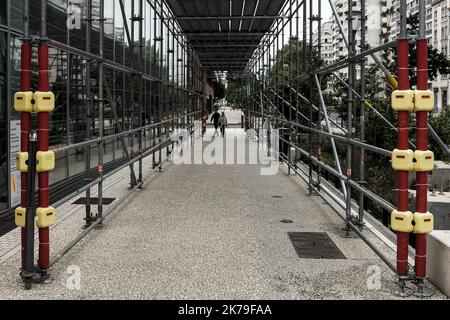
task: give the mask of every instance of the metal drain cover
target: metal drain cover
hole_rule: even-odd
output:
[[[72,204],[83,205],[87,204],[87,199],[86,197],[82,197],[73,202]],[[108,205],[112,203],[115,199],[116,198],[107,198],[103,197],[102,200],[103,205]],[[98,198],[96,197],[91,197],[90,200],[90,204],[93,205],[97,205],[98,203]]]
[[[331,239],[326,232],[289,232],[288,234],[291,241],[297,253],[300,258],[311,259],[347,259],[344,255]]]

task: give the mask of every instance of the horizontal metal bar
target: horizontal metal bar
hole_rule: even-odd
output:
[[[53,257],[50,263],[50,266],[53,266],[66,254],[78,243],[91,231],[102,221],[131,195],[131,194],[143,186],[143,182],[140,182],[131,189],[127,191],[124,195],[115,201],[109,207],[103,214],[103,220],[97,219],[89,226],[80,233],[76,238],[71,241],[60,251]],[[162,166],[167,160],[167,157],[165,161],[160,164],[151,171],[152,174],[159,170]],[[146,179],[149,177],[147,175]]]
[[[222,32],[182,32],[183,35],[190,36],[203,36],[201,37],[208,36],[261,36],[267,33],[265,32],[244,32],[246,31],[238,32],[239,31],[235,32],[224,31]]]
[[[202,60],[209,58],[223,59],[234,58],[244,58],[248,61],[251,57],[251,55],[247,52],[236,52],[235,50],[231,50],[227,52],[219,51],[199,52],[198,53],[199,59]]]
[[[214,44],[204,44],[203,40],[201,44],[195,44],[195,42],[192,42],[191,40],[191,42],[195,48],[219,48],[238,47],[258,47],[260,46],[259,42],[256,44],[246,44],[234,43]]]
[[[56,153],[58,153],[77,148],[83,147],[89,145],[95,144],[117,138],[130,135],[138,132],[156,127],[162,124],[170,122],[199,113],[201,111],[197,111],[187,114],[183,115],[165,120],[157,123],[154,123],[141,127],[111,135],[105,136],[101,138],[96,138],[78,143],[52,149]]]
[[[201,58],[201,60],[202,64],[206,62],[208,62],[208,60],[213,60],[211,61],[216,62],[221,63],[218,61],[223,61],[223,63],[238,61],[242,61],[247,62],[249,59],[249,57],[221,57],[219,53],[215,55],[217,56],[215,57],[205,57]]]
[[[298,170],[298,167],[294,167],[287,161],[286,157],[284,157],[287,165],[307,184],[334,210],[337,214],[370,248],[383,260],[390,269],[396,272],[396,267],[387,256],[372,243],[352,222],[347,220],[345,216],[336,208],[336,204],[345,210],[342,199],[337,200],[335,195],[325,187],[323,186],[319,189],[314,186],[310,184],[307,177],[308,175],[301,170],[301,174]],[[334,202],[333,204],[327,197],[326,198],[322,192],[323,190]],[[282,154],[277,152],[282,158],[283,158]]]
[[[316,157],[310,154],[306,151],[294,144],[280,137],[280,139],[310,159],[315,163],[323,168],[336,177],[346,182],[348,181],[354,188],[363,193],[369,198],[381,206],[385,209],[390,212],[394,210],[394,206],[376,194],[360,185],[359,183],[353,180],[347,180],[346,176],[340,173],[335,169],[327,164],[323,162]]]
[[[252,113],[262,116],[271,118],[278,121],[291,124],[291,125],[299,127],[308,132],[316,133],[324,136],[331,137],[337,140],[361,147],[363,147],[369,150],[386,156],[391,158],[391,151],[381,148],[364,143],[357,140],[351,139],[338,135],[326,132],[303,125],[299,124],[295,122],[286,120],[281,118],[277,118],[272,116],[263,114],[255,111],[249,111]]]
[[[261,15],[263,16],[176,16],[165,18],[167,19],[181,21],[190,21],[207,20],[205,21],[214,20],[266,20],[283,19],[287,19],[290,17],[286,16],[267,16]]]
[[[350,58],[345,59],[311,72],[303,74],[279,83],[276,85],[254,92],[253,95],[257,95],[261,92],[269,90],[274,89],[279,86],[285,86],[292,82],[300,81],[303,80],[307,80],[314,75],[327,74],[347,67],[350,62],[358,61],[359,60],[374,53],[381,51],[394,46],[397,44],[397,39],[392,41],[388,42],[377,47],[371,48],[356,55]]]
[[[174,86],[175,88],[203,97],[207,96],[202,95],[197,92],[178,86],[159,78],[153,76],[149,74],[143,74],[142,72],[107,59],[103,59],[99,56],[68,45],[62,43],[51,39],[49,39],[49,45],[55,48],[66,52],[84,57],[84,58],[99,61],[103,61],[104,65],[109,68],[116,71],[139,75],[145,80],[157,82],[160,82],[166,85]]]
[[[143,158],[142,155],[150,153],[166,143],[167,143],[167,139],[166,141],[160,143],[146,150],[143,154],[133,158],[111,171],[103,175],[102,178],[97,178],[86,185],[68,195],[52,204],[52,206],[56,208],[65,203],[76,196],[96,185],[100,182],[105,180],[109,177],[125,168],[131,164],[134,163],[140,159]]]

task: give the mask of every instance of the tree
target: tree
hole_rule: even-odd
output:
[[[319,55],[316,47],[311,48],[308,44],[304,46],[303,42],[295,38],[291,38],[278,52],[274,59],[274,63],[267,72],[268,82],[269,86],[282,83],[297,77],[307,74],[309,70],[316,70],[323,66],[324,62]],[[310,86],[313,86],[314,93],[317,93],[313,79],[303,79],[295,81],[290,81],[283,86],[277,86],[277,95],[284,97],[296,96],[292,89],[293,89],[308,99]],[[309,105],[302,99],[297,99],[292,99],[293,107],[299,110],[304,114],[308,114]],[[283,103],[280,99],[275,101],[279,111],[284,110],[287,118],[295,113],[289,111],[289,108],[282,108]],[[304,68],[303,59],[303,53],[306,49],[306,68]],[[321,81],[321,85],[325,86],[328,78],[324,77]],[[303,118],[299,118],[300,123],[306,121]],[[314,117],[317,118],[317,113],[314,113]],[[312,119],[315,121],[318,119]]]
[[[223,99],[225,96],[225,87],[223,83],[218,81],[213,81],[213,86],[215,98],[216,97],[220,99]]]
[[[449,146],[450,140],[450,106],[446,106],[441,113],[435,116],[430,117],[429,121],[431,125],[435,130],[438,135],[443,141],[445,143]],[[430,139],[429,141],[430,145],[430,149],[434,152],[436,159],[440,159],[449,161],[449,158],[444,152],[441,148],[434,140]]]
[[[438,73],[443,74],[450,74],[450,62],[445,55],[440,52],[435,48],[428,43],[428,79],[434,79],[437,77]],[[386,53],[386,58],[385,60],[390,71],[397,74],[397,52],[395,48],[390,48]],[[415,14],[407,18],[407,29],[409,34],[417,33],[419,22],[418,14]],[[417,64],[417,50],[415,44],[410,43],[409,48],[409,60],[410,68],[414,68]],[[410,72],[410,82],[411,86],[415,85],[417,81],[417,76],[416,71],[412,71],[414,72]]]
[[[225,95],[227,102],[231,103],[232,104],[237,104],[242,101],[241,96],[242,98],[242,91],[244,88],[241,83],[234,79],[230,79],[228,82],[228,86],[226,90]]]

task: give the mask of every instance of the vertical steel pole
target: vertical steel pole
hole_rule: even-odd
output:
[[[41,0],[41,31],[38,55],[39,72],[38,89],[41,92],[49,92],[49,57],[48,53],[49,49],[47,31],[47,0]],[[50,250],[49,227],[39,229],[39,257],[38,262],[42,278],[48,278],[47,272],[50,261]],[[49,112],[38,112],[38,123],[39,127],[38,132],[38,151],[49,151]],[[39,198],[39,208],[46,208],[50,206],[49,197],[49,172],[38,172]]]
[[[156,75],[158,71],[157,58],[157,19],[156,6],[152,8],[153,12],[153,51],[152,55],[153,57],[152,61],[154,69],[153,75]],[[157,96],[157,92],[159,83],[152,83],[151,85],[155,92],[153,94],[153,99],[152,120],[154,124],[156,119],[157,121],[157,117],[156,106],[158,105]],[[157,128],[153,126],[152,133],[152,146],[156,146],[156,140]],[[152,154],[152,163],[153,169],[156,168],[156,156],[154,151]]]
[[[98,63],[98,108],[99,124],[98,137],[103,139],[104,133],[104,65],[103,61],[104,53],[104,0],[99,0],[100,6],[99,29],[99,55],[100,59]],[[104,181],[100,180],[98,184],[98,208],[97,219],[99,219],[98,227],[102,227],[103,213],[103,182]],[[102,179],[103,175],[103,167],[104,145],[103,141],[100,141],[98,145],[98,175],[100,179]]]
[[[68,52],[66,54],[67,59],[66,62],[66,75],[65,73],[66,81],[65,113],[66,117],[66,144],[70,146],[70,106],[71,76],[72,76],[71,67],[72,66],[71,59],[72,55]],[[66,180],[68,181],[70,177],[70,150],[65,151],[65,162]],[[71,29],[67,28],[66,33],[66,41],[67,45],[70,45],[70,30]],[[69,19],[70,13],[69,9],[70,5],[69,0],[67,3],[67,19]]]
[[[86,104],[87,108],[86,117],[86,138],[88,141],[91,137],[91,132],[92,116],[93,104],[91,88],[91,60],[87,58],[86,63],[86,75],[85,79],[86,83]],[[85,0],[86,20],[86,52],[91,53],[91,39],[92,17],[92,0]],[[90,199],[90,187],[86,191],[85,221],[85,228],[92,224],[92,217]],[[86,183],[90,183],[91,178],[90,171],[91,146],[88,144],[85,148],[85,167]]]
[[[321,13],[322,9],[321,6],[322,2],[318,0],[318,6],[317,25],[318,23],[317,30],[318,35],[317,50],[317,56],[318,56],[320,60],[322,56],[321,54],[322,50],[321,49],[321,38],[322,34],[321,27]],[[321,154],[322,148],[322,134],[319,134],[318,139],[318,144],[317,157],[319,161],[318,165],[317,174],[317,188],[320,192],[321,184],[321,171],[322,173],[320,161],[321,162],[322,160]],[[317,125],[320,129],[322,132],[322,129],[320,112],[318,109],[318,116]],[[321,81],[321,77],[320,75],[316,77],[319,83],[319,87],[320,87]]]
[[[363,142],[365,141],[365,88],[366,82],[365,65],[365,58],[360,59],[360,98],[359,102],[360,110],[360,141]],[[360,7],[361,11],[360,21],[361,21],[360,35],[361,41],[361,50],[364,51],[367,49],[366,42],[366,34],[365,30],[366,22],[366,1],[361,1]],[[360,147],[359,175],[359,179],[360,183],[364,183],[365,177],[365,151],[364,147]],[[364,219],[364,194],[361,190],[359,193],[359,219],[358,223],[362,226]]]
[[[35,276],[34,257],[34,234],[35,214],[36,212],[34,204],[34,192],[27,192],[27,201],[25,221],[26,236],[25,237],[25,251],[24,249],[25,258],[24,267],[21,274],[26,290],[30,289]],[[30,130],[28,149],[29,158],[28,163],[27,184],[30,190],[28,191],[34,191],[35,187],[36,161],[36,151],[37,135],[35,130]]]
[[[351,59],[348,66],[348,79],[349,85],[347,93],[347,124],[348,128],[347,135],[347,143],[346,166],[346,174],[347,180],[346,191],[347,195],[346,200],[346,226],[345,230],[347,235],[349,234],[350,230],[349,224],[351,217],[351,184],[350,182],[352,174],[352,146],[349,141],[352,139],[353,123],[353,116],[352,112],[353,108],[353,89],[355,81],[354,77],[354,67],[353,62]],[[348,23],[348,37],[349,41],[348,54],[349,58],[354,57],[355,41],[356,41],[353,30],[353,1],[348,1],[347,13]]]
[[[164,45],[163,40],[164,34],[163,23],[164,25],[163,16],[163,2],[164,1],[160,0],[160,52],[160,57],[159,76],[162,81],[163,77],[163,72],[164,68],[163,67],[164,49]],[[164,85],[160,80],[159,85],[159,105],[158,103],[159,109],[159,116],[158,121],[161,122],[164,116],[163,113],[163,108],[164,100],[163,95]],[[162,152],[161,144],[162,142],[162,126],[161,123],[158,127],[159,146],[158,151],[158,158],[159,170],[161,170],[162,156],[161,152]]]
[[[29,0],[24,0],[24,18],[23,23],[24,31],[24,35],[21,47],[21,91],[23,92],[32,91],[31,72],[32,50],[29,25],[30,14],[29,9]],[[31,113],[25,112],[21,112],[20,116],[21,124],[21,143],[20,148],[21,152],[28,152],[29,134],[31,127]],[[21,173],[21,208],[27,208],[27,173]],[[21,246],[22,268],[24,268],[25,258],[25,228],[21,228]]]
[[[166,83],[164,91],[164,117],[165,119],[170,118],[170,104],[171,102],[169,82],[170,78],[170,41],[170,22],[168,19],[166,27],[167,29],[166,36],[166,40],[167,44],[166,49],[166,68],[165,79]],[[167,134],[168,128],[170,125],[170,123],[166,123],[165,126],[165,132],[163,133]],[[169,151],[169,145],[167,145],[166,150],[166,154],[168,157]],[[163,23],[166,23],[164,18],[164,14],[162,12],[162,19]]]
[[[308,103],[309,114],[308,125],[310,130],[308,135],[309,139],[308,149],[309,157],[308,165],[309,177],[309,194],[311,195],[313,191],[314,180],[313,177],[313,169],[312,165],[313,165],[312,159],[313,149],[313,137],[312,133],[313,113],[312,109],[313,93],[313,89],[312,84],[314,80],[312,76],[310,76],[309,81],[308,87],[309,95],[309,105]],[[309,44],[308,48],[309,56],[309,60],[312,61],[313,53],[313,0],[309,0]],[[312,63],[308,63],[308,72],[311,73],[313,69]]]
[[[143,124],[143,80],[142,76],[143,64],[143,50],[144,46],[143,39],[143,11],[144,7],[143,0],[139,0],[139,49],[138,68],[139,72],[138,79],[138,104],[139,102],[138,111],[139,112],[138,119],[139,123],[138,127],[142,128]],[[140,157],[138,167],[139,172],[138,175],[138,184],[140,184],[140,188],[142,188],[143,176],[143,172],[142,159]],[[141,157],[143,150],[143,131],[139,130],[138,142],[139,150],[139,154]]]
[[[428,46],[425,34],[425,0],[419,0],[419,38],[416,43],[417,49],[417,90],[428,90]],[[426,240],[427,234],[415,234],[416,245],[415,266],[416,278],[423,286],[423,281],[426,276]],[[416,212],[423,213],[427,213],[427,199],[428,185],[427,172],[417,171],[416,176],[417,185],[416,188]],[[416,141],[416,149],[420,151],[428,151],[427,133],[428,117],[428,111],[416,111],[417,126]]]
[[[300,71],[300,50],[299,52],[300,46],[300,42],[299,25],[300,21],[299,16],[299,0],[296,0],[296,39],[295,48],[296,50],[295,69],[294,73],[299,75]],[[295,142],[296,142],[298,146],[300,142],[299,130],[298,126],[295,126],[295,135],[296,137]],[[295,96],[296,108],[298,110],[300,109],[299,98],[300,97],[296,94]],[[298,125],[299,123],[299,116],[298,112],[296,112],[295,121]],[[299,81],[297,79],[295,82],[295,87],[298,92]],[[306,1],[302,1],[302,6],[305,6]],[[297,158],[296,156],[295,163],[296,165],[297,163]],[[304,68],[301,72],[305,72]],[[295,153],[297,154],[297,150]]]
[[[306,52],[307,41],[307,0],[303,0],[303,26],[302,30],[303,34],[303,44],[302,42],[303,48],[302,47],[303,53],[303,60],[302,58],[303,66],[303,72],[306,72],[307,68],[307,50]]]
[[[113,62],[116,62],[116,32],[115,34],[116,26],[115,11],[116,5],[116,1],[113,1],[112,6],[112,13],[113,19],[112,23],[113,37],[112,42],[113,40],[113,48],[112,52],[113,58]],[[112,161],[116,160],[116,141],[115,139],[111,141],[112,147]],[[116,101],[116,81],[113,81],[112,86],[112,92],[113,100]],[[117,79],[117,75],[115,69],[112,73],[112,75],[113,79]],[[117,133],[117,129],[115,125],[112,129],[113,133]]]
[[[176,108],[176,91],[175,87],[177,84],[176,80],[177,80],[176,76],[175,63],[176,50],[175,49],[175,25],[174,20],[171,21],[172,29],[171,36],[172,40],[171,55],[171,62],[172,60],[171,67],[172,72],[171,87],[170,108],[170,118],[174,118],[176,114],[176,112],[174,112]],[[175,129],[175,120],[171,121],[171,129],[173,133]],[[172,151],[173,149],[173,145],[175,144],[172,144]]]
[[[407,39],[406,18],[406,0],[400,0],[400,35],[397,46],[398,66],[398,90],[409,90],[410,86],[409,77],[409,43]],[[408,272],[408,255],[409,233],[401,232],[397,232],[397,271],[399,276],[406,277]],[[409,211],[408,190],[408,181],[409,171],[397,171],[397,211]],[[407,150],[409,147],[409,111],[398,111],[398,141],[397,148],[401,150]]]
[[[135,122],[136,108],[135,83],[138,77],[134,74],[130,74],[131,82],[130,92],[131,98],[131,106],[129,114],[129,125],[131,129],[134,129]],[[129,43],[131,54],[131,60],[135,61],[135,0],[131,0],[130,13],[130,20],[131,24],[130,31],[130,43]],[[130,167],[130,184],[130,190],[135,186],[135,181],[133,177],[132,171],[134,171],[134,163],[132,163]],[[135,155],[134,141],[135,133],[129,136],[130,140],[131,156]],[[139,66],[139,61],[137,65],[134,61],[133,63],[134,68]],[[128,23],[127,21],[124,21],[124,25]],[[124,14],[126,9],[124,7]]]

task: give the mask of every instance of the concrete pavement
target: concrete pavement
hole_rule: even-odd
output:
[[[146,183],[143,190],[134,194],[106,220],[104,229],[93,231],[57,263],[52,273],[56,280],[51,285],[37,285],[30,291],[24,291],[17,281],[19,260],[17,255],[0,264],[0,299],[54,298],[59,299],[399,299],[392,293],[396,290],[395,276],[361,239],[341,237],[343,223],[319,197],[307,195],[307,188],[298,177],[288,176],[284,166],[274,175],[261,175],[259,164],[179,164],[171,163]],[[299,258],[288,236],[288,232],[326,232],[347,259],[303,259]],[[394,259],[394,252],[374,236],[367,234],[378,246]],[[120,181],[111,186],[111,192],[119,195],[125,187]],[[227,135],[236,135],[245,140],[245,133],[240,129],[227,129]],[[73,279],[80,271],[80,288],[74,288]],[[204,144],[208,141],[214,130],[208,129]],[[432,298],[443,299],[443,295],[438,292]],[[283,224],[282,220],[293,220]]]

